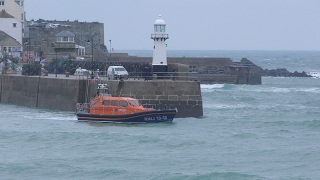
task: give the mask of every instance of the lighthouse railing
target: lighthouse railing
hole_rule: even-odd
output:
[[[159,39],[163,38],[161,39],[169,39],[169,34],[151,34],[151,39],[155,39],[159,38]]]

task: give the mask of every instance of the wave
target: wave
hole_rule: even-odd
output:
[[[266,126],[286,127],[287,128],[290,126],[299,127],[300,131],[303,127],[310,130],[312,129],[316,129],[320,128],[320,119],[304,120],[297,120],[293,119],[291,120],[284,120],[268,121],[264,121],[260,122],[262,123]],[[280,129],[280,132],[292,132],[287,129]]]
[[[224,87],[226,85],[224,84],[202,84],[200,85],[201,89],[219,89]]]
[[[235,172],[211,172],[213,173],[201,174],[190,175],[176,174],[171,175],[159,176],[155,177],[156,179],[170,176],[170,179],[184,179],[188,180],[200,179],[234,179],[241,180],[260,179],[266,179],[266,178],[248,174],[241,173]]]
[[[320,119],[317,120],[313,119],[314,120],[302,122],[302,124],[307,126],[308,128],[317,129],[320,127]]]
[[[246,89],[246,91],[257,92],[268,92],[279,93],[283,93],[300,92],[307,92],[319,94],[320,92],[320,88],[314,88],[316,87],[308,88],[284,88],[274,87],[270,87],[268,88],[260,88],[250,89]]]
[[[230,84],[201,84],[200,87],[201,87],[201,91],[204,92],[212,92],[218,90],[230,90],[236,87],[236,85]]]

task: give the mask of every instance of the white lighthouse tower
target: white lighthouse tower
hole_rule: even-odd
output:
[[[155,21],[154,26],[154,34],[151,34],[151,39],[155,40],[154,41],[154,47],[152,64],[153,68],[153,73],[156,74],[157,74],[158,78],[160,78],[164,76],[164,73],[168,71],[167,60],[166,52],[166,48],[167,44],[166,45],[166,40],[169,39],[169,35],[167,34],[166,33],[166,25],[165,21],[161,18],[161,15],[159,15],[158,19]]]

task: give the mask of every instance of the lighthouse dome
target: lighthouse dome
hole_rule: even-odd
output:
[[[166,24],[164,20],[162,18],[160,14],[157,20],[156,20],[154,24],[157,25],[165,25]]]

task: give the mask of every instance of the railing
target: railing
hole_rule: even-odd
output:
[[[90,107],[90,103],[77,103],[76,106],[76,112],[79,113],[89,113]]]
[[[167,34],[151,34],[151,39],[169,39],[169,35]]]
[[[77,75],[77,79],[82,79],[86,78],[91,79],[100,80],[154,80],[158,79],[167,80],[192,80],[195,78],[194,73],[188,72],[131,72],[127,75],[118,75],[108,76],[105,71],[93,71],[93,76],[90,74]]]

